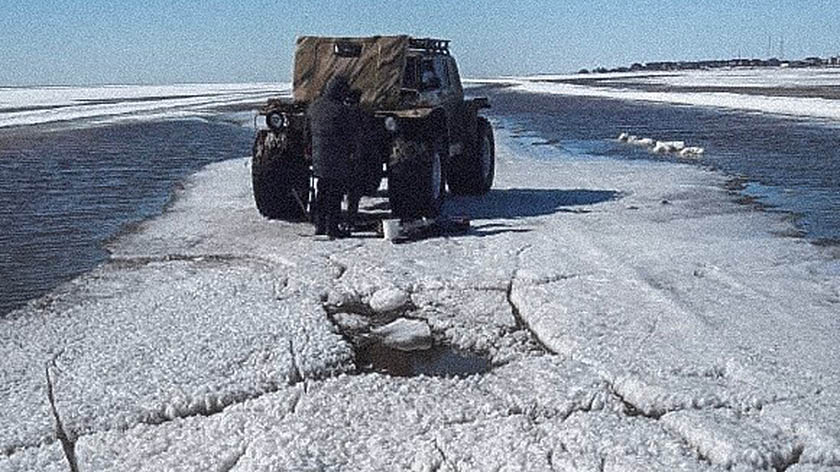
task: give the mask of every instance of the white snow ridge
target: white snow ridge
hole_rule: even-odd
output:
[[[794,237],[790,221],[737,204],[725,188],[726,176],[693,166],[645,161],[536,159],[531,152],[563,152],[520,146],[499,127],[496,187],[485,197],[452,197],[444,212],[473,217],[470,233],[400,244],[364,237],[325,242],[304,235],[312,231],[304,225],[262,219],[254,208],[247,158],[212,164],[191,178],[168,211],[111,243],[108,262],[0,320],[0,471],[72,469],[81,471],[482,470],[756,470],[823,471],[840,469],[840,279],[836,248],[814,246]],[[383,359],[389,371],[366,368],[359,340],[397,347]],[[364,199],[363,212],[381,209],[382,199]],[[478,358],[486,368],[467,365]]]

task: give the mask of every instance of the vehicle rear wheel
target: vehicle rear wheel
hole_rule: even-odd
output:
[[[463,155],[455,157],[452,162],[452,168],[448,181],[450,190],[456,195],[482,195],[488,192],[492,186],[495,174],[495,145],[492,127],[487,119],[483,117],[478,117],[476,142]]]
[[[444,174],[442,158],[442,147],[431,142],[398,137],[394,140],[388,168],[388,190],[392,213],[396,216],[402,218],[437,217],[440,213],[445,196],[444,187]]]
[[[253,147],[252,168],[252,184],[255,201],[259,212],[267,218],[299,221],[306,218],[305,208],[308,203],[310,178],[309,167],[304,160],[302,146],[295,143],[285,134],[276,134],[270,131],[263,130],[258,133]]]

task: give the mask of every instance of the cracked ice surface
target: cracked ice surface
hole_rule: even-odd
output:
[[[0,472],[34,471],[45,472],[66,472],[68,469],[68,464],[60,443],[54,442],[45,445],[25,448],[8,455],[0,455]]]
[[[121,269],[119,284],[99,286],[100,298],[82,306],[86,316],[67,327],[67,332],[85,333],[85,341],[71,344],[58,360],[57,408],[63,415],[65,426],[77,434],[113,428],[124,428],[139,422],[154,423],[197,414],[212,414],[228,405],[293,382],[299,375],[314,376],[351,369],[351,353],[321,320],[324,315],[319,305],[302,301],[280,304],[275,297],[277,273],[247,263],[209,264],[177,262],[160,267],[153,264],[131,269]]]
[[[465,467],[480,467],[500,460],[495,451],[500,447],[513,451],[517,445],[532,442],[531,451],[519,450],[509,464],[530,465],[532,470],[548,470],[546,458],[553,445],[540,444],[572,412],[588,412],[605,408],[610,400],[602,381],[590,370],[578,365],[566,366],[545,356],[516,365],[504,366],[482,377],[456,378],[391,378],[377,374],[332,378],[314,385],[293,402],[288,395],[278,392],[238,405],[208,419],[190,418],[157,426],[140,426],[120,435],[113,433],[98,434],[83,438],[79,445],[81,459],[98,456],[97,470],[109,470],[108,464],[119,463],[147,471],[172,463],[172,449],[181,449],[186,462],[192,464],[206,463],[208,457],[230,457],[244,450],[235,470],[305,470],[330,464],[332,468],[347,470],[425,470],[450,462]],[[179,438],[177,445],[146,446],[147,441],[162,441],[173,436]],[[233,432],[223,440],[209,440],[223,428]],[[542,376],[524,375],[523,370],[540,369]],[[531,397],[534,390],[540,390],[542,398]],[[519,388],[511,390],[506,387],[515,382]],[[101,459],[103,450],[110,456],[107,460]],[[557,423],[540,425],[555,418]]]
[[[257,263],[245,260],[220,263],[215,261],[130,263],[123,261],[102,266],[87,278],[84,289],[90,294],[62,313],[48,320],[41,320],[30,336],[65,344],[55,357],[54,382],[56,408],[71,438],[97,431],[126,428],[139,423],[158,423],[185,416],[213,414],[234,403],[272,391],[303,378],[331,375],[353,369],[351,350],[326,322],[321,305],[305,298],[289,302],[277,301],[278,281],[284,275]],[[44,382],[43,366],[40,372],[4,371],[11,386],[33,384],[32,376],[38,373],[37,382]],[[31,404],[15,394],[7,399],[25,409]],[[47,392],[33,406],[45,408]],[[2,428],[17,428],[15,421],[8,421]],[[38,315],[26,313],[20,320]],[[34,433],[29,442],[40,439]]]
[[[247,159],[214,164],[189,179],[168,212],[111,243],[111,261],[0,321],[2,364],[0,466],[36,471],[43,462],[67,468],[49,399],[46,372],[49,367],[56,409],[80,470],[714,470],[771,467],[810,471],[839,466],[840,366],[837,341],[840,284],[834,250],[775,235],[789,233],[789,223],[733,203],[720,174],[673,164],[572,159],[558,152],[553,161],[531,159],[530,151],[499,131],[497,185],[485,198],[453,197],[444,211],[474,219],[470,234],[395,245],[378,239],[314,240],[307,225],[263,220],[254,209]],[[434,342],[487,357],[491,371],[465,377],[394,377],[357,371],[348,332],[368,332],[401,318],[427,324]],[[381,202],[365,200],[369,212]]]

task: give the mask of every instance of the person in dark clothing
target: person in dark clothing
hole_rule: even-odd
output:
[[[314,221],[317,234],[328,234],[331,238],[346,236],[346,231],[340,230],[339,225],[341,217],[341,203],[343,196],[350,188],[352,172],[351,165],[351,156],[355,150],[360,117],[360,111],[357,105],[348,102],[351,92],[349,83],[345,77],[337,76],[329,80],[321,97],[313,101],[307,112],[312,143],[313,172],[318,179],[314,212]]]
[[[363,194],[363,188],[360,184],[360,178],[365,176],[360,174],[361,163],[360,158],[366,154],[366,144],[363,138],[366,125],[363,113],[359,112],[358,115],[359,119],[357,127],[357,137],[355,149],[350,158],[350,172],[351,178],[347,188],[347,213],[346,222],[347,230],[351,231],[355,229],[357,215],[361,198]],[[345,101],[348,105],[358,107],[360,102],[361,94],[361,90],[351,90]]]

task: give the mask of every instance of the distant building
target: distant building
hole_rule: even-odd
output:
[[[756,68],[765,67],[800,68],[829,66],[840,66],[840,56],[834,56],[827,58],[812,56],[801,60],[783,61],[777,58],[771,58],[766,60],[737,58],[724,60],[678,61],[659,61],[644,63],[634,63],[629,67],[618,67],[609,69],[599,66],[591,71],[595,73],[618,72],[657,71],[700,70],[723,68],[730,68],[751,67]],[[582,69],[578,72],[585,75],[591,72],[586,69]]]

